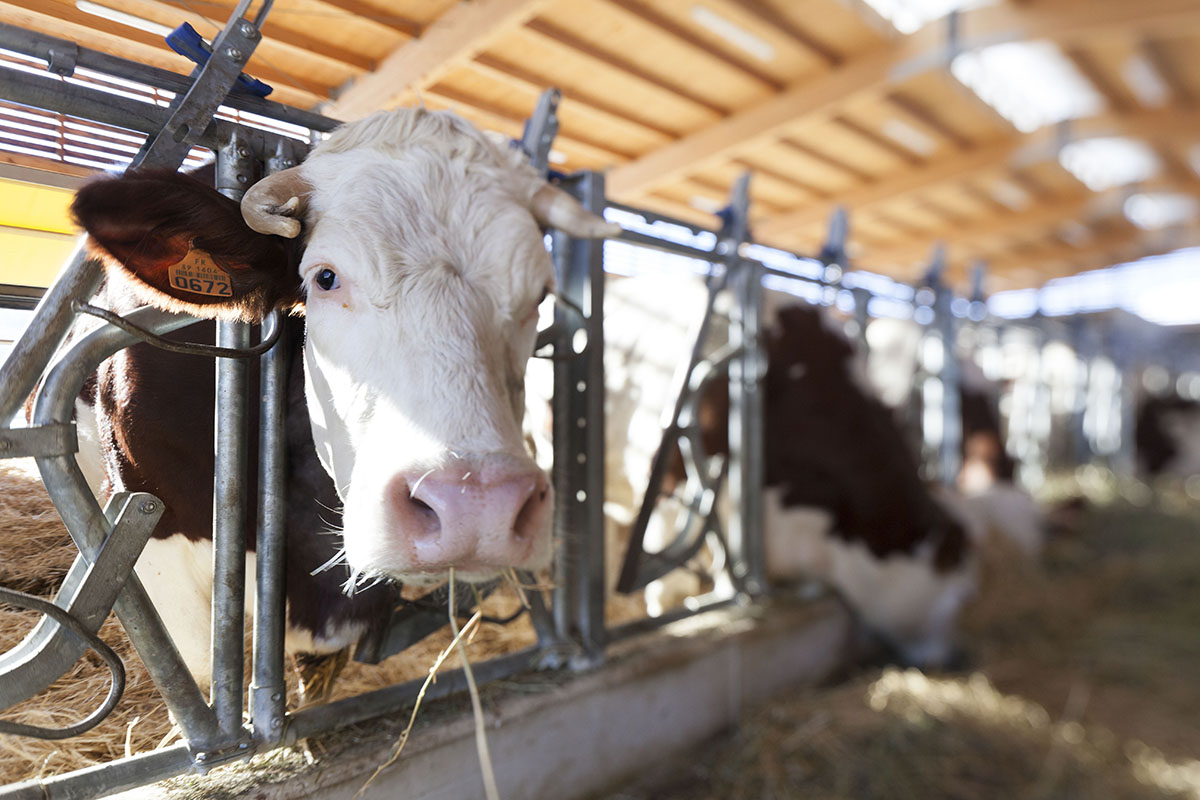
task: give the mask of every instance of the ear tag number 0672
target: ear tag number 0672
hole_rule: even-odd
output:
[[[182,260],[168,268],[169,283],[175,288],[197,294],[222,297],[231,297],[233,293],[229,273],[215,263],[208,253],[191,248]]]

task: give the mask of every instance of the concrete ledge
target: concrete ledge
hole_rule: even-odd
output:
[[[588,673],[532,675],[487,686],[483,696],[491,751],[502,796],[508,800],[578,800],[609,788],[736,723],[744,705],[760,702],[788,688],[821,680],[843,664],[852,627],[843,605],[827,599],[801,606],[718,610],[613,645],[606,665]],[[254,759],[250,764],[218,769],[205,778],[187,777],[122,795],[127,800],[135,797],[280,800],[304,797],[349,800],[388,756],[407,718],[383,719],[309,740],[309,756],[298,747]],[[483,797],[469,705],[463,700],[448,699],[426,707],[402,758],[378,777],[362,797],[380,800],[465,800]]]

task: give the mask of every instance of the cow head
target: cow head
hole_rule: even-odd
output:
[[[95,239],[135,277],[134,285],[153,302],[207,316],[253,317],[270,306],[295,305],[306,315],[306,390],[315,446],[344,503],[345,553],[353,571],[415,582],[440,581],[450,567],[467,580],[484,580],[509,567],[539,568],[550,560],[550,483],[526,452],[521,434],[524,371],[535,344],[538,305],[555,286],[541,226],[555,226],[575,236],[610,236],[620,229],[583,210],[570,196],[546,183],[516,151],[482,134],[455,115],[411,109],[374,115],[335,131],[302,165],[266,178],[246,192],[236,224],[228,219],[231,202],[197,183],[190,199],[192,218],[166,225],[155,215],[159,197],[147,196],[149,222],[136,232],[109,207],[93,216],[87,187],[76,202],[76,214]],[[200,295],[178,284],[180,258],[196,260],[201,251],[218,267],[218,288],[233,296]],[[227,247],[209,217],[216,208],[235,243]]]

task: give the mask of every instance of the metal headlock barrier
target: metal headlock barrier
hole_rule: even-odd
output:
[[[191,676],[132,568],[164,509],[161,500],[147,493],[116,494],[100,509],[75,460],[74,400],[99,363],[121,349],[192,325],[194,318],[144,307],[121,318],[87,306],[103,280],[102,267],[80,247],[38,303],[32,321],[0,370],[0,457],[34,457],[52,499],[80,552],[52,605],[0,588],[0,601],[43,613],[42,621],[14,650],[0,655],[0,710],[35,696],[59,678],[90,647],[109,663],[114,687],[100,708],[69,729],[37,730],[0,719],[0,734],[71,736],[101,721],[119,697],[124,668],[95,634],[110,611],[116,612],[184,738],[181,743],[96,767],[0,788],[0,800],[39,800],[93,797],[230,761],[411,706],[420,683],[415,681],[292,712],[287,711],[284,672],[284,327],[276,314],[266,320],[256,343],[248,324],[219,322],[215,350],[200,351],[216,358],[217,398],[214,503],[213,679],[210,704]],[[749,174],[738,180],[717,231],[606,200],[603,173],[585,172],[560,177],[561,185],[591,211],[635,215],[650,232],[626,230],[618,241],[707,262],[708,304],[658,448],[621,572],[619,589],[633,591],[685,564],[707,544],[721,590],[657,619],[610,628],[605,624],[604,480],[604,243],[550,232],[560,297],[553,326],[539,335],[539,347],[552,347],[554,363],[553,424],[556,559],[551,603],[529,593],[536,646],[474,666],[481,683],[533,669],[590,668],[602,662],[606,643],[692,613],[766,594],[762,528],[763,283],[768,276],[809,284],[828,306],[844,295],[852,298],[858,337],[863,341],[875,290],[847,279],[847,218],[838,212],[813,273],[801,274],[748,256]],[[188,78],[81,48],[73,43],[0,24],[0,47],[44,60],[47,73],[4,70],[4,93],[13,102],[117,125],[148,136],[130,167],[178,168],[194,144],[216,153],[216,189],[237,200],[256,179],[302,162],[309,143],[213,116],[220,104],[325,133],[339,122],[231,90],[257,44],[269,1],[250,19],[250,0],[241,0],[212,47],[212,56]],[[957,472],[960,448],[954,295],[942,279],[944,260],[937,256],[912,304],[929,309],[922,322],[940,345],[939,394],[921,398],[943,419],[939,434],[923,436],[931,476],[949,482]],[[370,663],[399,652],[445,625],[445,613],[403,604],[380,639],[361,643],[354,657]],[[678,494],[686,511],[666,548],[647,553],[642,542],[674,453],[682,456],[687,480]],[[719,377],[729,380],[729,457],[705,452],[696,412],[701,397]],[[251,680],[243,693],[243,608],[247,502],[257,508],[256,599]],[[177,93],[167,108],[61,80],[80,66]],[[557,125],[558,91],[543,94],[520,143],[536,168],[545,170]],[[258,497],[246,497],[247,377],[250,357],[261,363]],[[654,234],[655,225],[712,235],[709,250]],[[706,345],[721,295],[728,296],[727,342]],[[79,314],[101,315],[104,324],[59,351]],[[465,689],[462,671],[450,671],[429,689],[430,698]],[[37,387],[29,426],[13,427],[14,418]],[[727,491],[733,513],[722,521],[716,499]],[[15,294],[13,305],[30,303],[28,292]]]

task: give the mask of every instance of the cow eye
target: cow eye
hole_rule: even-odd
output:
[[[332,269],[324,268],[318,272],[315,278],[315,282],[318,287],[326,292],[340,287],[340,281],[337,275]]]

